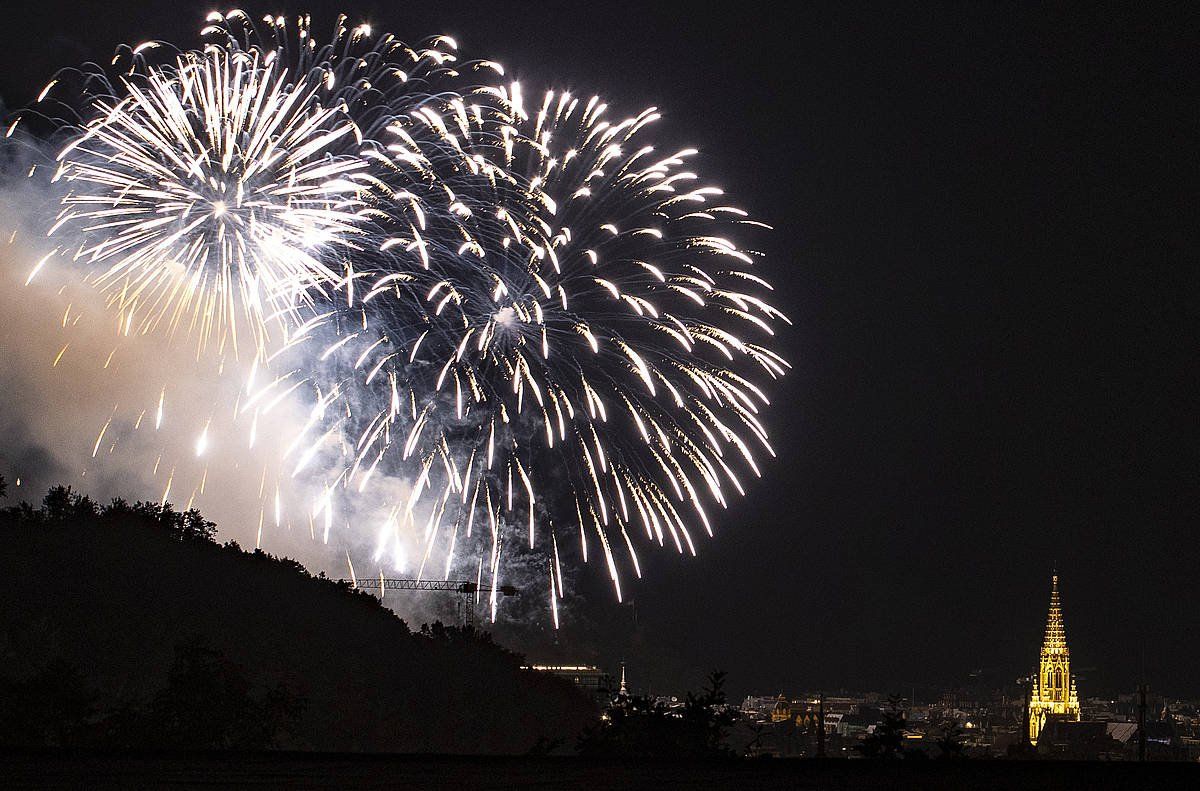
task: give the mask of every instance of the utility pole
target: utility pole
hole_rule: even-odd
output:
[[[1030,705],[1032,693],[1032,678],[1026,678],[1023,697],[1022,728],[1021,744],[1023,752],[1032,752],[1033,746],[1030,734],[1031,729],[1030,714]]]
[[[1143,763],[1146,759],[1146,753],[1147,739],[1145,730],[1146,726],[1147,694],[1147,684],[1143,683],[1138,686],[1139,699],[1138,710],[1138,761]]]
[[[817,743],[817,758],[826,758],[826,753],[825,745],[826,739],[825,720],[824,695],[822,691],[819,696]]]

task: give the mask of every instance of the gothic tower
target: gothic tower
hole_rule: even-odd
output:
[[[1043,645],[1041,650],[1038,676],[1032,687],[1029,703],[1029,736],[1031,744],[1036,745],[1038,736],[1050,716],[1074,721],[1080,721],[1080,709],[1075,681],[1070,672],[1069,650],[1067,646],[1058,591],[1058,578],[1056,572],[1052,578],[1051,597]]]

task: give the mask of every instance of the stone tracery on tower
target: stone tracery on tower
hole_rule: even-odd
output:
[[[1080,721],[1080,710],[1075,680],[1070,671],[1070,658],[1065,633],[1058,587],[1058,574],[1052,575],[1052,586],[1049,610],[1037,677],[1032,687],[1029,704],[1029,743],[1036,745],[1038,737],[1049,718],[1054,717],[1074,721]]]

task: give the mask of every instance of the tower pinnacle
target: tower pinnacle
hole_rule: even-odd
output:
[[[1052,575],[1051,593],[1044,640],[1040,655],[1038,677],[1032,686],[1028,709],[1029,732],[1030,742],[1036,746],[1038,736],[1050,716],[1077,721],[1081,718],[1075,681],[1070,672],[1069,650],[1066,641],[1058,584],[1058,576],[1056,570]]]
[[[1045,634],[1042,651],[1043,655],[1050,653],[1068,653],[1058,587],[1058,577],[1055,573],[1052,577],[1052,587]]]

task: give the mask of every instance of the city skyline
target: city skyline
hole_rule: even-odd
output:
[[[1181,121],[1193,108],[1192,30],[1161,12],[985,8],[803,8],[796,22],[767,7],[718,9],[680,17],[667,8],[628,3],[594,15],[564,2],[533,12],[516,3],[405,7],[290,1],[270,4],[273,12],[311,11],[323,32],[339,10],[412,38],[443,32],[509,66],[530,90],[561,85],[583,93],[604,92],[625,111],[661,107],[665,143],[699,147],[705,171],[752,214],[777,229],[763,242],[764,266],[795,325],[778,336],[795,369],[774,395],[770,426],[778,453],[737,503],[714,518],[714,538],[699,542],[696,558],[649,552],[618,606],[603,566],[584,568],[557,636],[542,624],[498,624],[497,635],[526,653],[612,666],[624,658],[652,688],[698,688],[713,667],[729,671],[731,689],[932,687],[977,671],[1000,678],[1031,672],[1031,640],[1043,627],[1044,583],[1056,557],[1070,603],[1072,667],[1085,693],[1128,690],[1141,679],[1182,696],[1200,695],[1194,663],[1200,636],[1186,628],[1197,593],[1200,544],[1194,541],[1198,461],[1193,398],[1197,234],[1183,154],[1194,146]],[[192,39],[209,5],[116,3],[81,25],[75,4],[51,0],[10,10],[19,39],[0,53],[0,95],[9,109],[29,102],[65,63],[106,62],[117,42]],[[254,545],[256,514],[220,525],[223,536]],[[0,438],[38,445],[14,417]]]
[[[1032,652],[1037,658],[1031,662],[1032,672],[1025,673],[1018,666],[1007,677],[1000,673],[989,679],[967,669],[957,678],[919,684],[922,695],[917,694],[918,685],[912,684],[906,687],[869,684],[857,687],[842,685],[823,686],[801,681],[778,691],[780,698],[797,692],[815,700],[816,694],[859,696],[855,699],[884,700],[890,695],[898,696],[910,703],[927,702],[951,695],[962,694],[984,696],[994,693],[1011,692],[1014,700],[1022,698],[1021,705],[1030,711],[1029,736],[1036,744],[1036,732],[1042,728],[1048,715],[1065,715],[1077,722],[1081,711],[1081,701],[1093,703],[1131,695],[1148,682],[1141,675],[1124,686],[1094,690],[1080,698],[1077,687],[1078,676],[1071,667],[1056,564],[1051,576],[1051,587],[1039,652]],[[541,666],[535,664],[536,669],[573,671],[586,670],[592,687],[607,688],[599,679],[606,678],[614,685],[616,676],[611,668],[594,665]],[[637,694],[679,696],[685,693],[684,687],[665,687],[657,690],[637,677],[635,668],[634,682],[628,686]],[[1154,695],[1167,700],[1189,700],[1192,696],[1176,690],[1154,688]],[[776,694],[759,689],[745,694],[747,698],[774,698]],[[627,664],[623,659],[617,664],[623,681]]]

